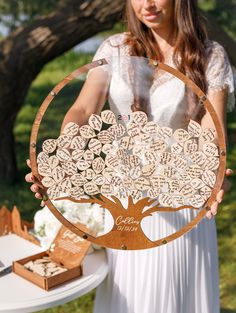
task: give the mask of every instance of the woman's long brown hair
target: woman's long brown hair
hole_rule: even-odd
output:
[[[174,18],[173,23],[175,31],[174,37],[175,45],[173,56],[173,60],[178,70],[185,74],[196,83],[198,87],[202,89],[203,92],[207,93],[207,84],[205,75],[205,71],[206,55],[205,57],[207,35],[206,32],[205,27],[198,13],[196,0],[174,0]],[[163,61],[163,56],[155,43],[154,37],[150,29],[137,18],[130,2],[130,0],[127,0],[126,7],[127,34],[125,43],[130,47],[130,54],[132,55],[145,57],[156,60]],[[141,110],[146,111],[144,105],[136,100],[132,107],[132,111]]]

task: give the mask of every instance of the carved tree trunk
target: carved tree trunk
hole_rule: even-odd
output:
[[[69,197],[65,197],[54,199],[55,200],[69,200],[75,203],[86,203],[97,204],[101,207],[109,211],[112,215],[114,224],[112,229],[107,233],[96,238],[95,240],[90,237],[91,241],[102,246],[118,249],[129,249],[134,250],[154,247],[161,244],[162,238],[152,242],[145,234],[142,228],[141,223],[143,219],[157,212],[163,212],[167,213],[180,211],[184,209],[199,210],[189,205],[184,205],[177,208],[163,207],[158,203],[156,199],[151,199],[148,197],[142,199],[134,202],[131,196],[128,197],[128,204],[126,209],[117,197],[113,196],[110,199],[100,193],[99,197],[95,197],[76,199]],[[58,216],[57,209],[49,202],[45,202],[54,215]],[[85,225],[81,224],[79,228],[82,232]],[[87,234],[93,236],[90,230]],[[166,243],[165,239],[162,244]],[[58,217],[59,221],[60,217]]]
[[[45,64],[73,47],[77,44],[94,35],[104,30],[110,29],[117,20],[120,20],[124,5],[124,1],[120,0],[72,0],[67,2],[66,6],[59,9],[48,16],[39,19],[35,22],[27,27],[19,29],[0,42],[0,135],[0,180],[6,182],[14,182],[17,176],[17,171],[14,148],[13,128],[16,116],[22,105],[28,90],[32,82]]]

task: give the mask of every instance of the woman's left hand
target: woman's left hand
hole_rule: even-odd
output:
[[[233,171],[230,169],[226,169],[225,177],[224,181],[222,185],[222,189],[217,193],[216,200],[211,206],[210,210],[206,213],[206,217],[209,219],[210,219],[217,214],[219,204],[222,202],[224,195],[224,193],[230,189],[230,185],[231,185],[227,177],[228,176],[232,175]]]

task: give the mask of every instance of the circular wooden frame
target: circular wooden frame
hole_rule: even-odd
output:
[[[107,247],[116,249],[131,250],[146,249],[162,245],[174,240],[188,232],[199,223],[211,206],[215,201],[217,193],[221,188],[225,176],[226,160],[226,147],[224,134],[222,126],[212,105],[203,92],[196,84],[183,74],[177,70],[165,64],[156,61],[150,60],[150,65],[157,67],[171,74],[179,79],[183,82],[199,97],[200,101],[208,111],[214,123],[218,137],[219,150],[219,166],[215,184],[210,197],[205,204],[196,217],[178,231],[172,234],[155,241],[152,241],[144,235],[134,232],[127,235],[123,234],[118,235],[117,231],[113,229],[108,233],[96,238],[96,234],[90,230],[83,224],[77,222],[76,226],[68,221],[56,208],[48,197],[47,194],[46,189],[41,183],[41,177],[38,172],[36,153],[36,143],[37,141],[39,128],[44,115],[52,101],[67,84],[75,78],[91,69],[102,65],[109,64],[106,59],[102,59],[78,68],[65,78],[57,85],[53,89],[44,100],[36,116],[32,129],[30,141],[30,159],[32,168],[32,172],[41,187],[40,191],[43,195],[43,199],[45,203],[51,211],[62,224],[76,234],[94,243]],[[131,198],[130,198],[131,206],[136,207]]]

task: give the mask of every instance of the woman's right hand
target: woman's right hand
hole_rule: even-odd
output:
[[[32,192],[36,193],[35,194],[35,198],[40,199],[42,199],[42,194],[40,194],[39,189],[40,191],[40,186],[41,185],[37,184],[37,179],[34,177],[32,172],[31,172],[29,173],[25,176],[25,178],[26,182],[31,183],[33,183],[30,188]],[[27,164],[29,168],[31,168],[31,164],[29,159],[27,159],[26,161],[26,165]],[[42,204],[43,206],[43,203]]]

